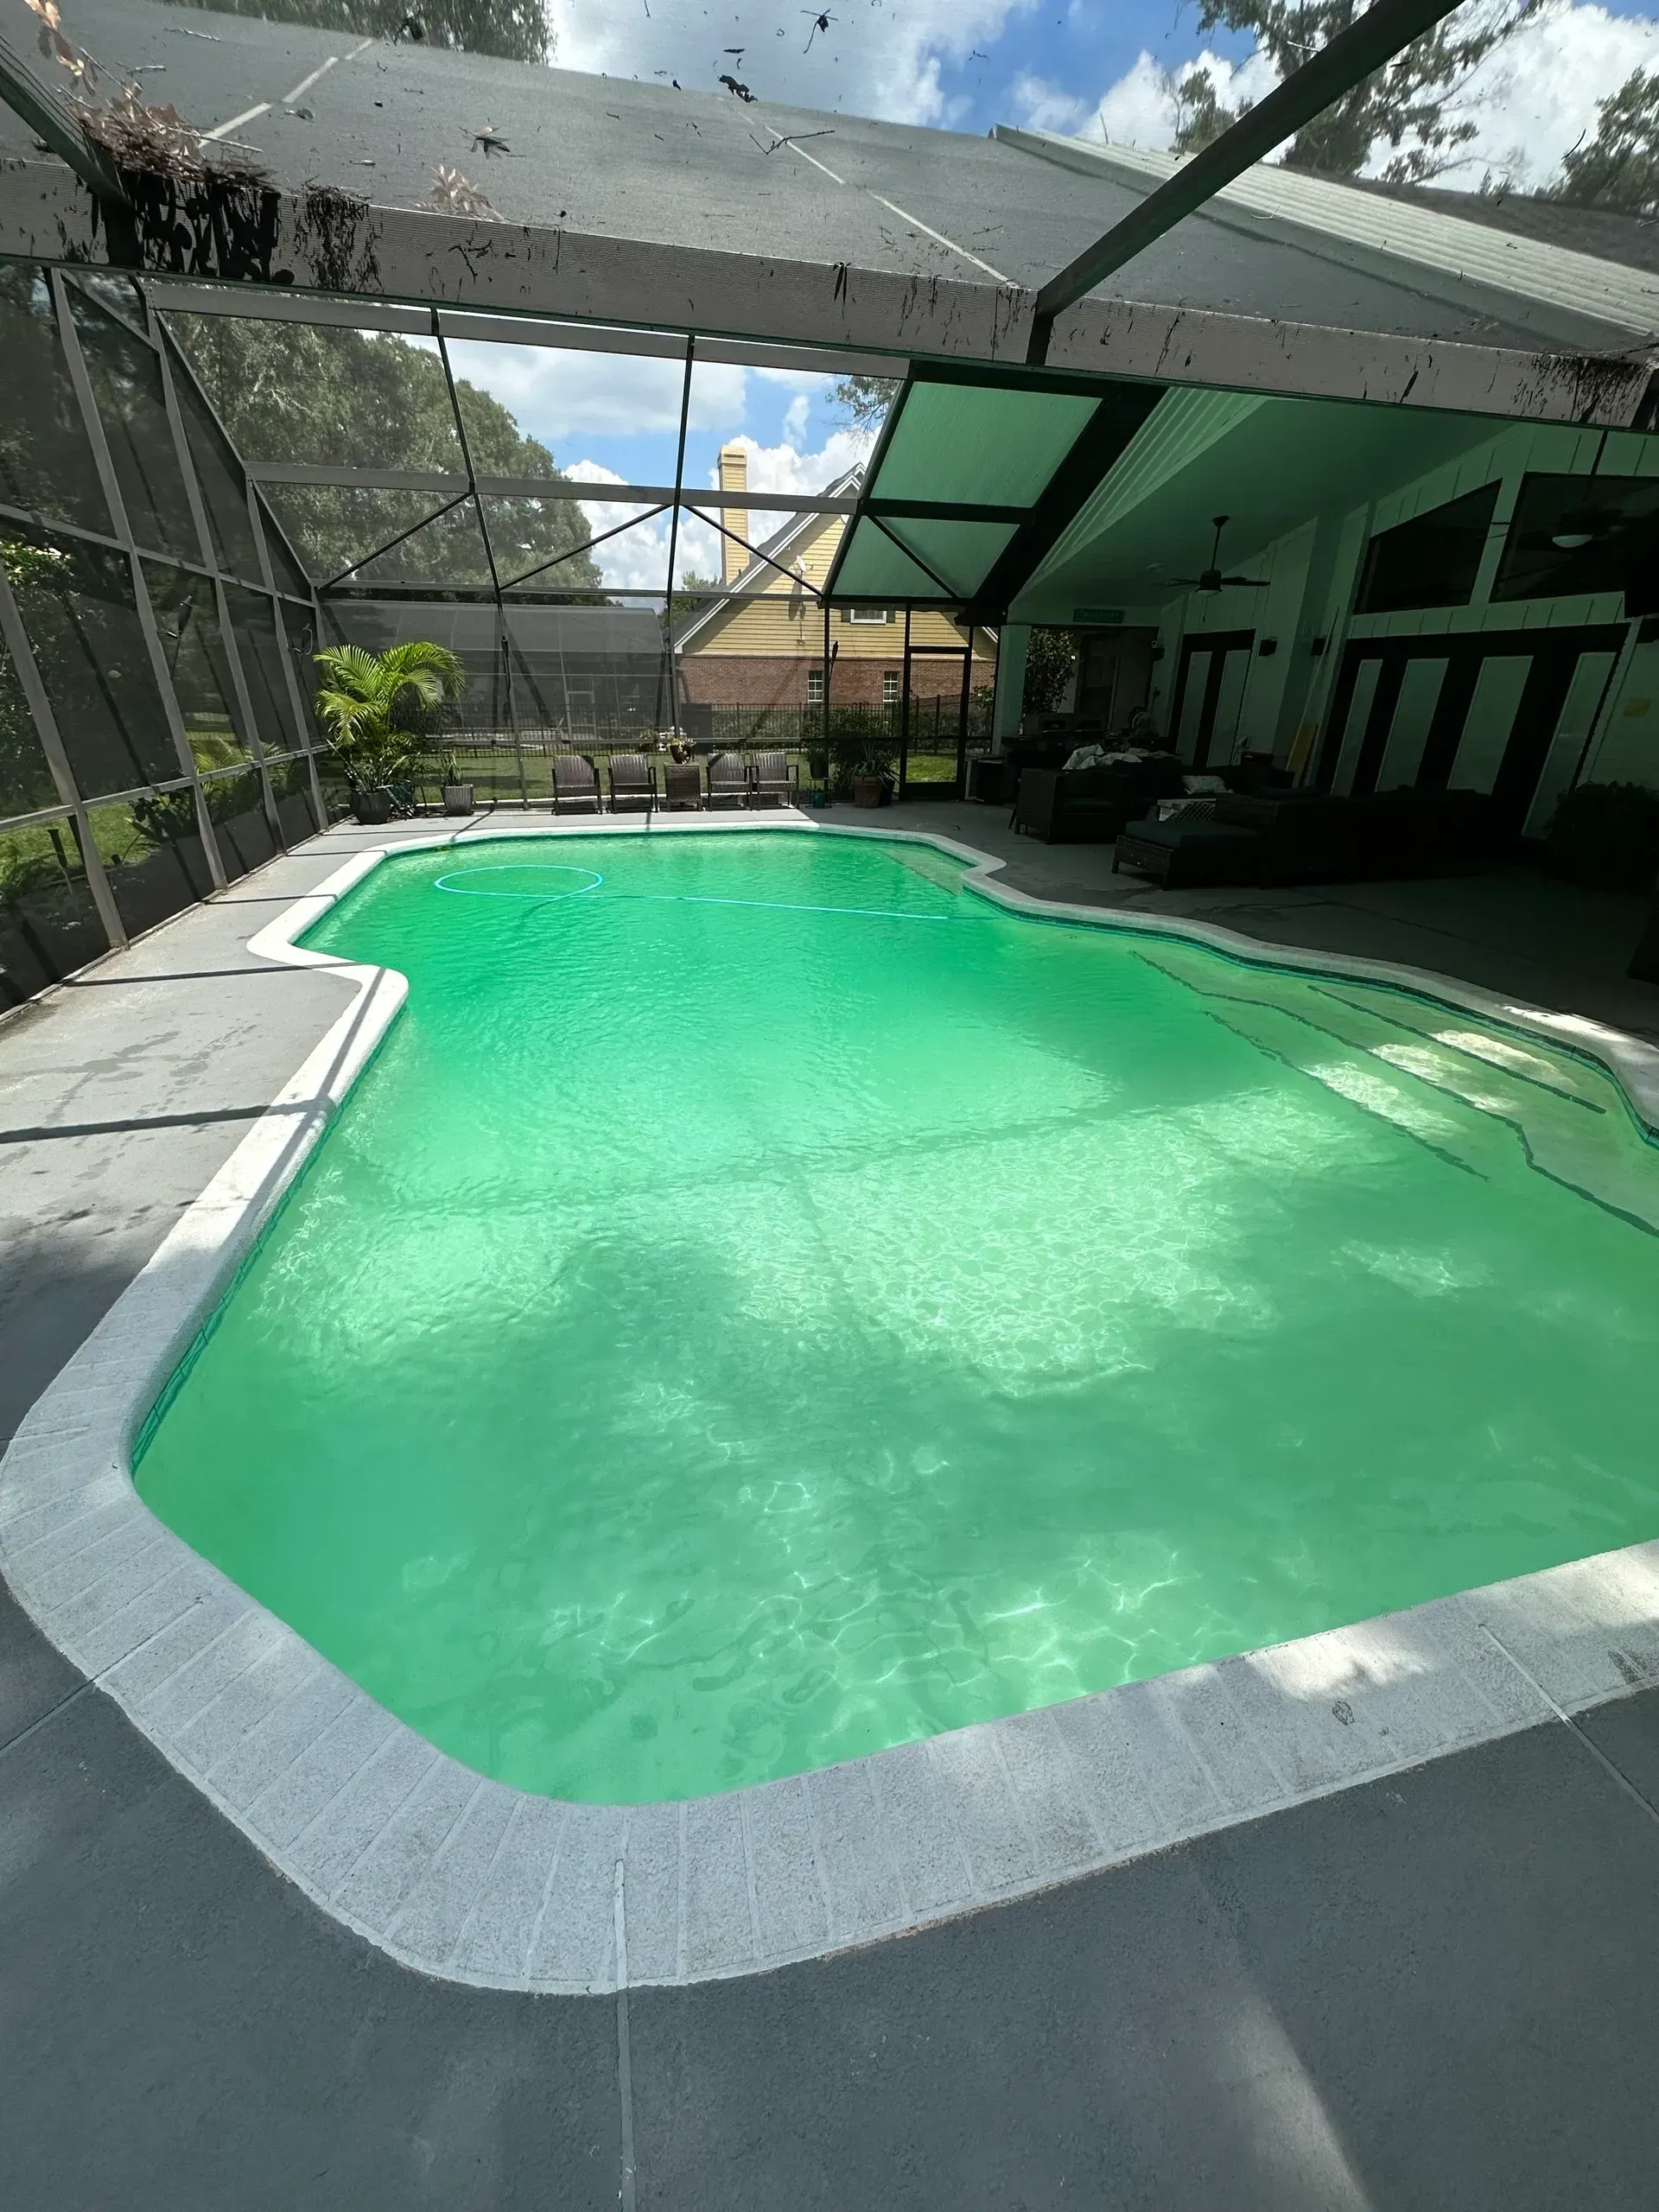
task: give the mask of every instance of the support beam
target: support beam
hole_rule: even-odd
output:
[[[683,493],[690,401],[695,367],[696,340],[690,335],[685,341],[683,380],[679,423],[664,607],[664,664],[669,697],[669,727],[677,731],[680,702],[674,631],[674,593],[677,567],[680,504]],[[658,728],[663,728],[659,695]]]
[[[468,493],[475,512],[494,593],[499,603],[500,584],[488,523],[478,483],[469,440],[440,319],[435,308],[432,320],[432,328],[448,391],[455,430],[466,470]]]
[[[653,327],[671,302],[681,327],[719,332],[742,347],[767,343],[1000,365],[1025,359],[1033,299],[1015,288],[810,263],[524,226],[511,256],[499,251],[499,227],[418,209],[349,202],[336,222],[317,224],[304,192],[273,187],[270,225],[251,241],[238,225],[203,232],[196,243],[203,278],[258,288],[267,298],[278,269],[291,272],[290,299],[309,293],[414,303],[446,289],[467,313],[498,306],[515,315]],[[1381,331],[1270,321],[1227,312],[1092,296],[1063,315],[1049,353],[1051,367],[1201,385],[1596,427],[1644,422],[1651,372],[1646,358],[1590,357],[1566,345],[1497,347]],[[24,159],[0,170],[0,253],[50,264],[97,267],[111,260],[104,222],[84,183],[57,162]],[[174,250],[171,232],[140,239],[146,257],[157,263]]]
[[[968,610],[974,621],[995,626],[1164,397],[1163,389],[1155,384],[1109,384],[1098,406],[1021,526],[988,572]]]
[[[360,467],[329,463],[255,463],[249,471],[257,483],[273,486],[298,485],[464,493],[469,487],[465,474],[431,470]],[[664,506],[672,505],[677,493],[674,486],[584,482],[579,480],[480,476],[475,481],[484,497],[521,497],[551,501],[582,501]],[[778,513],[852,514],[857,504],[854,496],[801,493],[727,493],[712,489],[690,494],[700,506],[749,507]],[[931,503],[912,503],[909,509],[928,516],[939,511]],[[952,510],[952,518],[978,518],[979,510]]]
[[[1031,632],[1031,626],[1007,624],[998,629],[995,699],[993,709],[992,751],[1000,756],[1007,740],[1018,735],[1022,712],[1024,683]]]
[[[54,95],[3,35],[0,33],[0,99],[22,119],[43,145],[86,184],[107,211],[118,211],[124,219],[129,210],[129,200],[116,169],[104,152],[86,137],[73,109]]]
[[[1047,283],[1037,295],[1027,359],[1034,365],[1046,363],[1055,316],[1080,300],[1200,206],[1452,12],[1459,0],[1375,0],[1362,16],[1141,202],[1135,210]]]

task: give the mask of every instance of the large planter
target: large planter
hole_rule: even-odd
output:
[[[890,787],[885,778],[875,776],[855,776],[852,780],[853,804],[860,808],[877,808],[887,803]]]
[[[442,787],[442,804],[445,816],[470,816],[474,810],[474,786],[470,784],[445,784]]]
[[[390,823],[393,817],[393,804],[391,791],[384,787],[372,790],[359,788],[353,791],[350,799],[351,810],[356,821],[363,826],[377,826]]]

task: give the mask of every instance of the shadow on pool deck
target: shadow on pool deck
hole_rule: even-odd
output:
[[[1659,1803],[1659,1693],[1639,1693],[1567,1727],[1539,1728],[912,1937],[745,1980],[632,1993],[627,2004],[638,2203],[656,2212],[1226,2207],[1232,2212],[1649,2207],[1659,2144],[1651,1987],[1659,1951],[1659,1819],[1618,1779]],[[625,2121],[615,2000],[535,1999],[439,1984],[407,1972],[310,1905],[43,1640],[0,1590],[1,2202],[21,2212],[229,2212],[615,2206]],[[250,961],[245,938],[370,836],[345,831],[277,863],[0,1030],[0,1356],[3,1439],[340,1008],[340,985]],[[1160,902],[1262,935],[1417,961],[1492,987],[1659,1033],[1659,992],[1621,976],[1640,906],[1495,879],[1279,895],[1250,922],[1236,891]],[[989,809],[895,808],[880,826],[931,825],[1017,858],[1010,880],[1052,897],[1154,899],[1110,876],[1109,851],[1015,842]]]

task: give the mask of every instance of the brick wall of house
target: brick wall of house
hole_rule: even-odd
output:
[[[808,700],[808,674],[823,664],[809,658],[709,652],[686,655],[682,663],[683,694],[690,702],[728,706],[799,706]],[[832,677],[831,703],[881,705],[884,673],[901,677],[902,661],[889,661],[837,658]],[[918,658],[912,662],[912,696],[918,699],[957,698],[961,686],[961,663],[956,659]],[[994,664],[975,657],[973,687],[988,686],[994,679]]]

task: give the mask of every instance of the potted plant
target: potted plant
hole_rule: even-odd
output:
[[[878,808],[890,802],[893,790],[891,754],[878,748],[871,748],[854,762],[851,775],[852,798],[855,805],[863,808]]]
[[[330,750],[346,776],[353,817],[362,824],[383,824],[400,811],[412,811],[413,801],[404,788],[410,760],[423,750],[422,739],[442,704],[460,696],[466,682],[461,663],[449,650],[425,641],[409,641],[379,654],[350,644],[327,648],[314,656],[325,678],[317,693],[316,712]]]
[[[442,809],[445,816],[469,816],[475,811],[474,785],[461,779],[458,766],[452,755],[444,757],[440,771]]]

